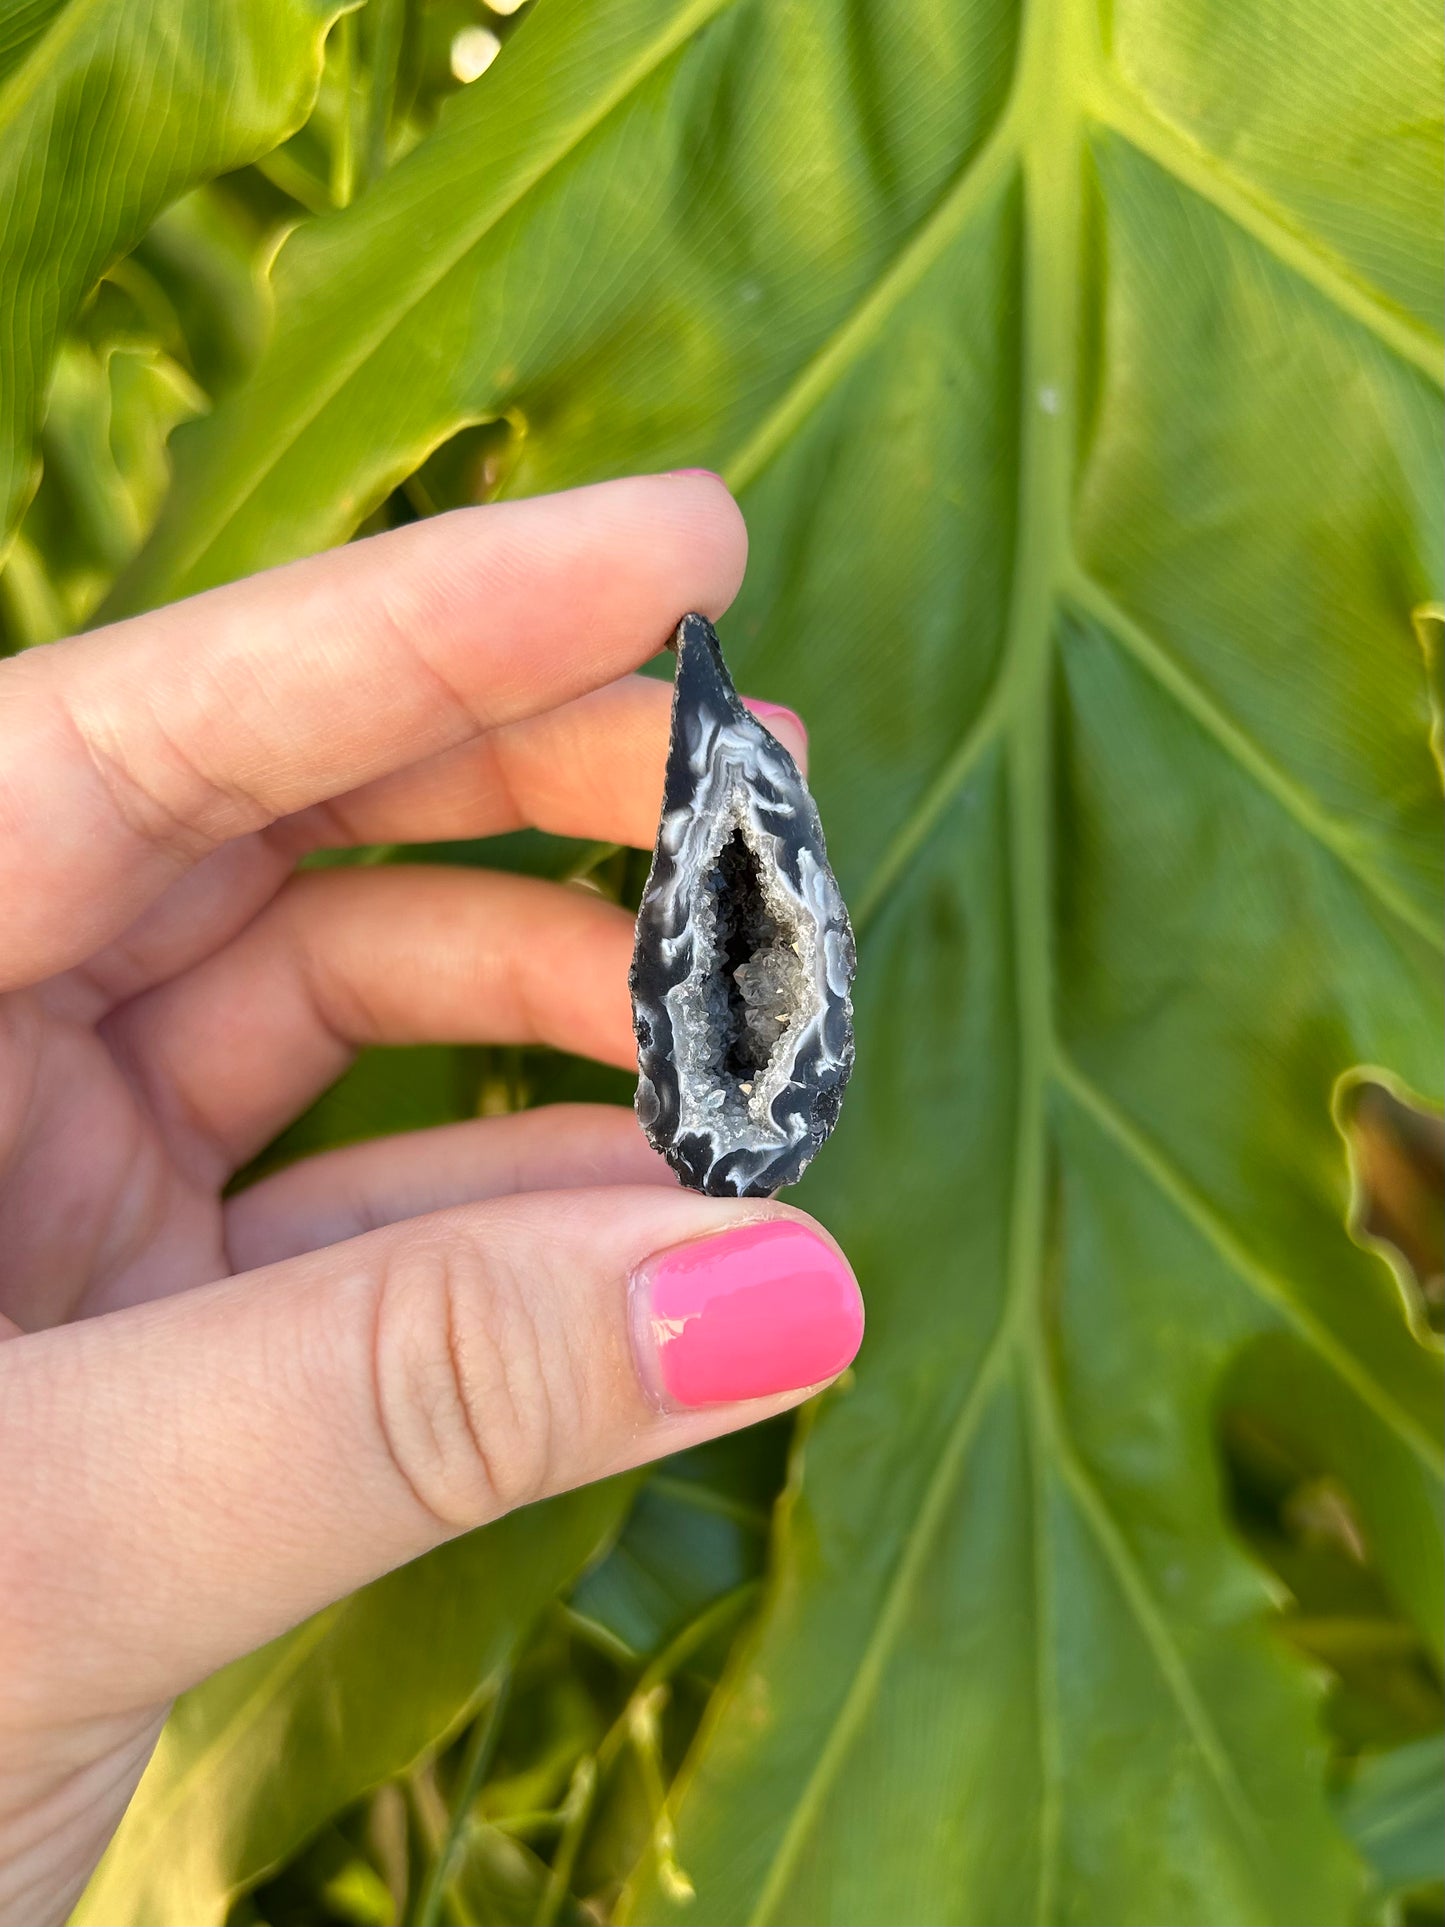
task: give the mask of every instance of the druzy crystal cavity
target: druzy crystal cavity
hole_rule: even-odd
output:
[[[816,806],[791,755],[738,700],[711,623],[691,613],[679,625],[669,754],[661,819],[650,874],[639,911],[631,983],[639,1062],[636,1108],[647,1137],[688,1187],[718,1196],[767,1196],[798,1179],[836,1123],[854,1054],[850,994],[856,956],[848,915],[828,862]]]

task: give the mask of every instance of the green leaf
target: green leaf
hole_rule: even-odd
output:
[[[259,271],[258,257],[277,240],[274,222],[263,219],[220,182],[199,187],[167,208],[121,267],[126,276],[144,275],[170,309],[194,375],[212,398],[234,384],[253,364],[263,346],[269,319],[269,285]]]
[[[1445,1881],[1445,1739],[1438,1735],[1364,1761],[1342,1799],[1341,1808],[1346,1828],[1370,1866],[1381,1895],[1405,1893]]]
[[[267,1148],[242,1177],[248,1181],[307,1155],[390,1133],[428,1128],[475,1116],[480,1052],[471,1048],[440,1045],[423,1045],[362,1050],[347,1071]]]
[[[678,1874],[638,1876],[629,1909],[639,1921],[1344,1921],[1364,1880],[1326,1800],[1316,1676],[1268,1624],[1279,1597],[1226,1523],[1215,1439],[1215,1394],[1232,1360],[1263,1347],[1272,1404],[1297,1403],[1351,1492],[1394,1603],[1439,1638],[1440,1355],[1415,1338],[1389,1267],[1349,1238],[1349,1179],[1331,1099],[1354,1066],[1374,1065],[1440,1098],[1440,804],[1427,683],[1410,616],[1440,598],[1440,20],[1425,0],[1175,0],[1040,0],[1021,22],[1007,1],[546,0],[485,78],[448,105],[434,134],[350,210],[300,231],[278,257],[276,336],[248,388],[176,438],[178,485],[114,606],[140,607],[340,538],[459,427],[507,415],[517,433],[507,492],[704,461],[741,494],[753,537],[749,579],[726,630],[741,678],[808,716],[821,811],[860,925],[859,1070],[838,1135],[800,1195],[844,1240],[868,1293],[871,1328],[853,1387],[826,1405],[783,1514],[767,1610],[715,1702],[675,1805]]]
[[[522,1842],[511,1838],[484,1824],[478,1824],[469,1831],[465,1856],[454,1886],[464,1911],[457,1917],[479,1926],[530,1927],[547,1883],[547,1866]]]
[[[112,338],[96,346],[74,337],[62,343],[56,358],[41,445],[44,457],[44,475],[21,526],[3,582],[27,549],[43,564],[55,606],[47,618],[9,621],[13,642],[47,642],[82,627],[118,569],[131,557],[149,528],[170,478],[165,443],[176,423],[204,411],[205,399],[176,360],[149,344]]]
[[[623,0],[593,7],[563,0],[526,21],[491,74],[446,104],[431,138],[349,210],[302,227],[282,248],[275,267],[277,333],[246,395],[269,397],[218,411],[203,436],[177,437],[178,479],[171,506],[147,552],[118,590],[113,610],[169,598],[344,536],[436,447],[468,422],[500,416],[524,393],[535,406],[588,335],[624,330],[623,351],[644,356],[669,329],[665,307],[637,328],[661,290],[646,285],[667,259],[624,277],[592,276],[575,300],[557,301],[567,257],[592,230],[615,241],[620,227],[655,249],[671,151],[655,152],[656,122],[665,122],[681,56],[709,45],[708,26],[735,11],[726,0]],[[554,280],[531,260],[534,223],[570,187]],[[683,452],[699,427],[677,415],[678,369],[665,370],[656,418]],[[708,361],[716,317],[693,333],[698,373],[716,380]],[[968,79],[961,114],[975,119],[983,76]],[[846,256],[856,221],[827,239],[828,250]],[[275,508],[284,499],[300,520],[278,527]],[[638,165],[658,170],[637,198]],[[621,175],[609,164],[620,140],[625,150]],[[725,397],[699,394],[694,407],[703,411]],[[934,171],[952,159],[940,138]],[[879,232],[871,252],[881,258],[889,235]],[[820,252],[819,236],[794,267]],[[490,84],[505,68],[510,87]],[[516,278],[498,272],[510,258]]]
[[[643,1485],[622,1532],[604,1560],[584,1576],[572,1599],[572,1606],[637,1655],[655,1655],[712,1603],[760,1576],[774,1500],[782,1480],[789,1428],[773,1424],[730,1436],[660,1463]]]
[[[322,1822],[450,1736],[472,1711],[488,1683],[510,1660],[545,1604],[610,1539],[624,1515],[634,1489],[630,1480],[616,1480],[513,1514],[488,1529],[458,1539],[346,1599],[198,1687],[178,1702],[119,1832],[72,1918],[75,1927],[152,1927],[161,1922],[220,1927],[232,1898],[292,1854]]]
[[[133,247],[165,205],[198,182],[265,153],[303,120],[318,83],[323,31],[345,0],[255,0],[242,7],[217,7],[204,0],[23,0],[0,21],[0,253],[6,262],[6,295],[0,317],[0,557],[35,482],[34,446],[61,336],[107,265]]]

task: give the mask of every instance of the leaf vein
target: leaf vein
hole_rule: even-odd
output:
[[[1064,595],[1080,612],[1094,619],[1219,745],[1233,762],[1294,819],[1310,838],[1348,871],[1391,915],[1437,951],[1445,950],[1445,935],[1434,919],[1358,853],[1350,827],[1338,823],[1311,794],[1274,762],[1208,695],[1173,653],[1148,633],[1095,578],[1076,565],[1069,572]]]
[[[1234,1762],[1197,1691],[1192,1676],[1167,1619],[1149,1587],[1134,1552],[1060,1423],[1056,1440],[1057,1460],[1073,1495],[1116,1576],[1133,1617],[1151,1651],[1161,1677],[1175,1701],[1237,1828],[1257,1865],[1268,1864],[1269,1850]]]
[[[724,477],[735,494],[750,486],[790,437],[877,338],[887,320],[1004,180],[1017,158],[1017,127],[1014,113],[1006,107],[981,145],[964,163],[955,181],[877,278],[824,339],[777,402],[756,426],[740,449],[723,466]]]
[[[1294,1297],[1287,1282],[1247,1250],[1234,1231],[1149,1136],[1123,1114],[1106,1094],[1059,1046],[1053,1071],[1060,1086],[1134,1162],[1213,1248],[1246,1287],[1283,1317],[1286,1322],[1437,1479],[1445,1469],[1445,1456],[1433,1433],[1416,1420],[1316,1317]]]
[[[1394,354],[1439,385],[1445,382],[1445,347],[1430,329],[1397,307],[1255,185],[1238,177],[1220,158],[1162,114],[1117,76],[1102,78],[1089,106],[1098,122],[1120,136],[1162,170],[1249,235],[1342,314],[1368,330]]]
[[[929,1476],[918,1511],[901,1543],[893,1573],[849,1687],[832,1721],[767,1871],[748,1927],[764,1927],[783,1893],[804,1842],[843,1763],[881,1683],[883,1669],[897,1639],[918,1578],[979,1425],[1007,1349],[1009,1334],[1006,1319],[1001,1318]]]

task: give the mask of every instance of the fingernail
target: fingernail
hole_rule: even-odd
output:
[[[714,471],[704,468],[684,468],[669,472],[676,477],[702,477],[723,483],[723,477]]]
[[[774,721],[779,720],[797,732],[805,748],[808,744],[808,734],[806,726],[800,716],[793,710],[783,705],[759,699],[745,698],[745,706],[767,726],[771,728]]]
[[[812,1386],[832,1379],[853,1360],[865,1325],[862,1300],[851,1270],[836,1250],[805,1225],[792,1220],[771,1220],[744,1226],[674,1248],[649,1259],[632,1278],[632,1337],[643,1380],[654,1399],[667,1406],[690,1408],[755,1399]]]

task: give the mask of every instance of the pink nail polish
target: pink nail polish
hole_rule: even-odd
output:
[[[807,1226],[792,1220],[767,1220],[676,1247],[645,1262],[631,1281],[633,1339],[645,1385],[661,1404],[688,1408],[750,1400],[826,1382],[845,1368],[858,1350],[864,1323],[862,1300],[850,1269],[838,1253]]]
[[[791,725],[799,734],[806,747],[809,739],[806,726],[801,718],[794,710],[783,705],[760,699],[744,698],[745,706],[767,726],[771,727],[773,719],[780,719]]]
[[[705,468],[685,468],[669,472],[675,477],[692,477],[705,478],[720,482],[724,482],[720,474]]]

